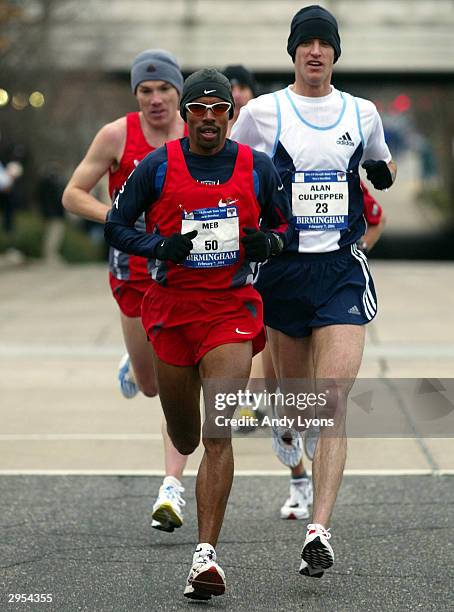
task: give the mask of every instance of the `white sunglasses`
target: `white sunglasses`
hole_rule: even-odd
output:
[[[230,111],[232,104],[227,102],[219,102],[212,104],[206,104],[198,102],[194,102],[188,103],[185,106],[188,111],[198,117],[201,117],[211,110],[215,116],[221,116]]]

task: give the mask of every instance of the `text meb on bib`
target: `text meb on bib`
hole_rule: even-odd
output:
[[[190,254],[184,261],[184,266],[191,268],[209,268],[230,266],[239,261],[240,254],[239,237],[239,227],[238,210],[236,206],[229,205],[210,208],[197,209],[188,213],[183,212],[181,233],[197,230],[198,234],[192,241],[193,247]]]
[[[310,171],[298,171],[292,174],[292,211],[296,219],[296,229],[301,230],[313,230],[320,231],[340,230],[348,228],[349,194],[347,175],[345,171],[327,170],[312,170]]]

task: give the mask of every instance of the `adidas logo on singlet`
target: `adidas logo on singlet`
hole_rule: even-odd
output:
[[[335,143],[341,145],[354,146],[354,143],[351,138],[348,132],[345,132]]]

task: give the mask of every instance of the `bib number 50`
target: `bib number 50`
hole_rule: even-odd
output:
[[[218,241],[214,239],[212,240],[205,240],[205,250],[208,251],[217,251],[218,247]]]

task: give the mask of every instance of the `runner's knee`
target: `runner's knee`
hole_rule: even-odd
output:
[[[182,436],[178,434],[174,435],[169,430],[169,435],[174,446],[180,454],[185,455],[189,455],[193,453],[199,445],[200,439],[199,435],[191,435],[193,436],[185,435]]]
[[[156,397],[158,394],[158,389],[156,383],[153,381],[148,381],[144,383],[139,382],[138,380],[138,384],[140,391],[147,397],[151,397],[149,398]]]
[[[205,450],[209,453],[220,453],[224,452],[226,448],[231,447],[232,442],[230,437],[226,437],[212,438],[204,437],[202,440]]]

